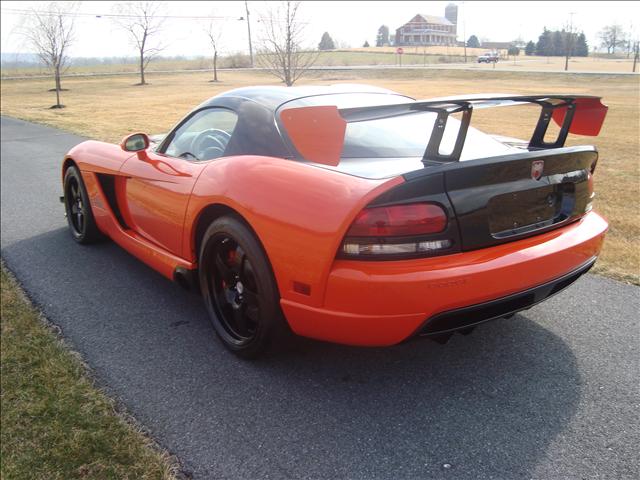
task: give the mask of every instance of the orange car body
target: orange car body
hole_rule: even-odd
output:
[[[607,222],[595,212],[589,212],[564,226],[535,235],[489,247],[432,257],[383,261],[343,259],[337,254],[347,231],[359,212],[373,200],[407,181],[402,175],[385,178],[365,178],[295,160],[256,155],[229,156],[209,161],[189,161],[148,150],[136,153],[126,152],[119,146],[101,142],[87,141],[73,148],[64,159],[63,171],[74,163],[80,170],[89,195],[94,218],[100,230],[123,248],[168,278],[175,279],[177,271],[195,271],[198,267],[198,236],[204,221],[221,212],[234,212],[248,223],[262,245],[276,279],[283,313],[293,332],[304,336],[352,345],[381,346],[399,343],[417,333],[426,320],[442,313],[498,299],[542,285],[576,271],[593,261],[600,251],[607,228]],[[112,177],[113,199],[109,199],[99,175]],[[115,200],[119,213],[112,208]]]

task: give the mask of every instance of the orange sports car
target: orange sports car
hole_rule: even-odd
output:
[[[387,346],[421,335],[444,341],[455,331],[468,332],[478,323],[520,312],[566,288],[596,262],[608,223],[592,210],[593,180],[598,154],[593,146],[564,147],[568,133],[596,136],[608,111],[598,97],[574,95],[481,95],[418,100],[387,90],[351,84],[325,87],[253,87],[233,90],[209,99],[187,115],[163,138],[153,143],[145,133],[130,134],[118,145],[89,140],[74,147],[64,158],[62,170],[65,209],[71,234],[78,243],[87,244],[106,236],[168,278],[200,291],[216,332],[226,347],[246,358],[255,357],[291,331],[299,335],[352,345]],[[470,126],[474,109],[528,104],[540,112],[529,141],[486,134]]]

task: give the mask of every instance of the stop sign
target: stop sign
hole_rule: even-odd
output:
[[[396,51],[398,55],[399,54],[403,54],[404,52],[403,48],[402,47],[398,47]]]

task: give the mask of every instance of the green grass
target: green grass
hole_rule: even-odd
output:
[[[22,479],[64,480],[77,479],[168,479],[175,478],[176,467],[167,454],[162,452],[118,412],[114,402],[97,389],[79,358],[70,352],[25,297],[13,278],[2,265],[1,277],[1,422],[0,477],[5,480]]]

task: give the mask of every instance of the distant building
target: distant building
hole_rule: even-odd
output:
[[[445,10],[445,17],[420,14],[415,15],[410,21],[396,30],[395,40],[394,44],[400,46],[421,45],[455,45],[457,33],[457,5],[453,4],[449,4]]]
[[[457,25],[458,9],[457,4],[449,3],[445,9],[445,18],[451,22],[452,24]]]

